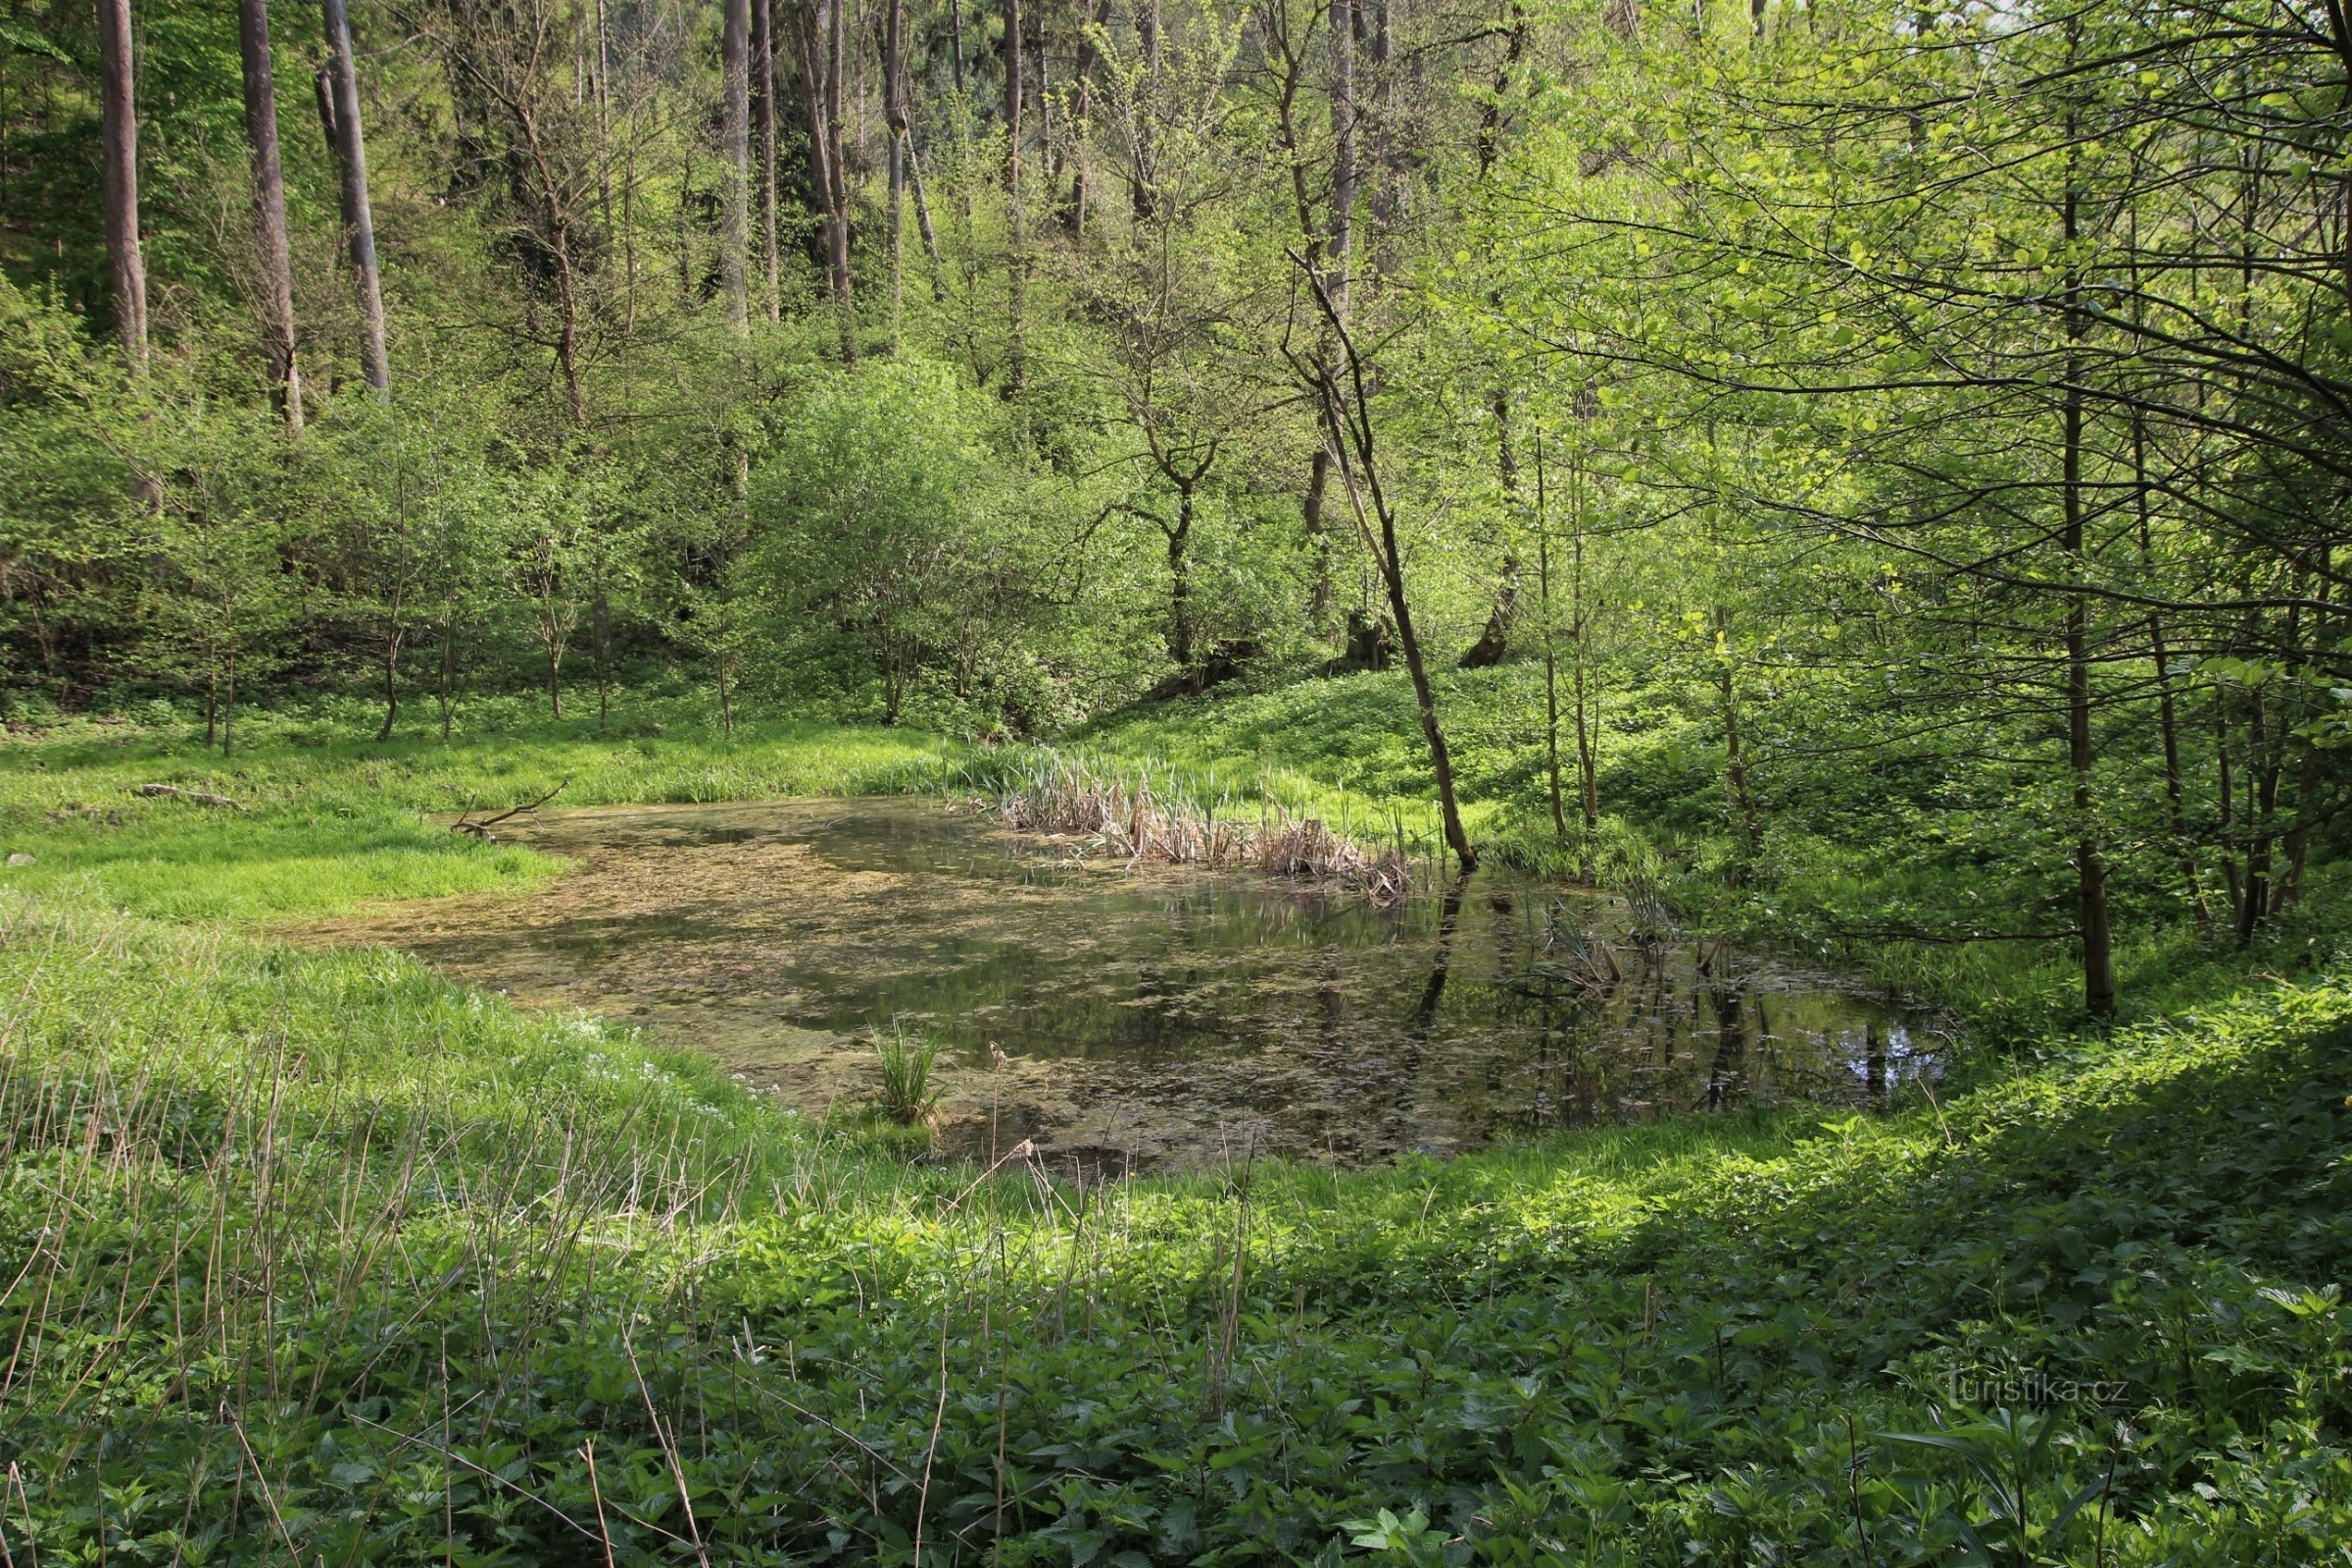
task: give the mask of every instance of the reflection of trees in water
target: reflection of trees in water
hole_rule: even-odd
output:
[[[1232,1123],[1278,1128],[1280,1146],[1307,1152],[1343,1139],[1396,1145],[1615,1122],[1655,1110],[1721,1104],[1810,1072],[1839,1093],[1885,1093],[1888,1051],[1878,1030],[1801,997],[1767,999],[1771,978],[1699,973],[1695,955],[1649,927],[1627,933],[1614,906],[1547,892],[1494,871],[1387,907],[1236,878],[1054,872],[1029,887],[922,831],[885,849],[886,825],[867,824],[868,841],[841,858],[863,863],[857,892],[828,883],[840,868],[744,856],[734,886],[718,888],[718,856],[688,880],[660,874],[677,848],[626,852],[625,904],[533,928],[533,953],[494,956],[495,931],[473,933],[471,968],[490,984],[508,983],[495,969],[527,961],[612,1001],[662,1000],[688,978],[704,996],[674,1015],[684,1045],[755,1020],[851,1032],[902,1013],[939,1031],[955,1063],[983,1066],[990,1040],[1033,1063],[1023,1076],[1041,1102],[1083,1108],[1129,1104],[1156,1130]],[[1818,1044],[1824,1021],[1856,1025],[1851,1057]],[[950,1074],[985,1102],[990,1085]],[[1787,1014],[1798,1024],[1784,1044],[1773,1026]]]

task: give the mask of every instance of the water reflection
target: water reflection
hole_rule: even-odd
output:
[[[1679,947],[1635,929],[1619,907],[1488,870],[1386,906],[1249,876],[1085,860],[1072,843],[1017,838],[986,819],[915,801],[867,801],[608,808],[553,813],[515,837],[575,858],[576,872],[521,897],[485,895],[380,908],[324,928],[324,939],[404,946],[461,978],[534,1003],[577,1004],[641,1022],[662,1040],[695,1047],[813,1110],[871,1093],[870,1026],[899,1017],[943,1037],[948,1141],[979,1155],[1025,1138],[1112,1168],[1198,1161],[1247,1150],[1350,1163],[1416,1149],[1445,1152],[1518,1134],[1729,1107],[1757,1097],[1868,1102],[1922,1067],[1913,1019],[1829,976],[1755,955]]]

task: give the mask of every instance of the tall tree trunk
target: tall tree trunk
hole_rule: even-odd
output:
[[[832,0],[827,9],[826,128],[830,143],[829,169],[832,181],[832,264],[840,305],[843,362],[854,364],[857,358],[856,320],[851,264],[851,212],[847,169],[844,97],[849,59],[846,43],[846,9],[851,0]]]
[[[389,376],[384,318],[353,50],[346,0],[322,0],[328,61],[325,69],[328,90],[326,101],[333,117],[328,135],[339,165],[341,217],[348,240],[361,315],[363,374],[379,398],[388,398]]]
[[[1007,206],[1008,340],[1007,394],[1017,403],[1024,399],[1026,380],[1025,325],[1027,264],[1022,198],[1022,157],[1024,78],[1021,0],[1003,0],[1004,42],[1003,51],[1004,109],[1007,142],[1004,175]]]
[[[905,0],[887,0],[883,41],[883,78],[888,198],[888,240],[891,295],[890,339],[892,353],[897,353],[901,344],[904,296],[905,252],[904,241],[908,124],[904,99]]]
[[[456,656],[457,616],[455,606],[451,605],[444,617],[441,628],[437,691],[442,739],[445,743],[451,738],[452,720],[452,704]]]
[[[804,102],[810,128],[809,149],[811,182],[823,211],[823,239],[839,326],[843,363],[855,364],[857,353],[846,172],[843,168],[845,148],[840,113],[841,86],[838,77],[843,52],[840,11],[843,0],[799,0],[792,12],[801,59]]]
[[[1309,275],[1340,362],[1336,368],[1326,360],[1305,368],[1313,376],[1329,447],[1358,527],[1372,549],[1406,662],[1439,794],[1443,833],[1465,875],[1476,868],[1478,858],[1462,824],[1449,754],[1436,709],[1421,645],[1411,616],[1394,513],[1381,480],[1363,364],[1330,289]]]
[[[1520,501],[1520,481],[1512,439],[1510,395],[1506,387],[1496,386],[1490,400],[1496,430],[1497,473],[1503,500],[1503,544],[1496,596],[1479,639],[1457,659],[1457,666],[1468,670],[1498,665],[1508,654],[1510,632],[1516,616],[1520,567],[1509,535]]]
[[[723,99],[721,122],[721,166],[724,178],[721,207],[721,281],[727,318],[738,335],[749,334],[747,243],[749,227],[750,0],[723,0],[721,41]]]
[[[396,627],[387,637],[383,668],[386,709],[377,739],[379,743],[389,741],[392,737],[399,710],[398,660],[406,635]]]
[[[264,349],[273,399],[291,431],[300,432],[304,419],[293,309],[283,183],[266,0],[238,0],[241,65],[246,127],[253,182]]]
[[[1544,680],[1547,797],[1556,839],[1565,841],[1566,831],[1559,738],[1559,708],[1549,557],[1546,477],[1540,430],[1535,444],[1536,485],[1536,529],[1539,552],[1539,585]]]
[[[2075,848],[2085,1008],[2093,1017],[2112,1017],[2117,1005],[2105,869],[2093,813],[2092,773],[2095,758],[2091,728],[2091,684],[2086,595],[2079,591],[2068,594],[2063,623],[2068,747],[2076,835]],[[2070,272],[2066,280],[2066,359],[2062,399],[2062,544],[2070,575],[2079,583],[2087,569],[2082,494],[2083,410],[2080,346],[2082,330],[2080,276]],[[2070,254],[2078,233],[2079,199],[2071,175],[2061,203],[2062,232]]]
[[[140,234],[137,158],[137,125],[132,32],[128,0],[98,0],[102,120],[103,196],[111,296],[117,330],[131,374],[143,374],[149,360],[146,280]]]
[[[1318,638],[1327,637],[1331,630],[1331,612],[1334,600],[1333,565],[1334,550],[1325,514],[1332,455],[1328,445],[1317,448],[1310,461],[1310,470],[1302,501],[1302,524],[1314,557],[1314,573],[1310,589],[1307,618],[1309,633]]]
[[[944,265],[924,187],[920,157],[909,127],[905,146],[906,165],[909,191],[916,218],[918,232],[924,246],[934,300],[944,305],[947,298]]]
[[[1170,576],[1170,618],[1167,648],[1169,659],[1181,673],[1193,670],[1196,655],[1189,544],[1194,520],[1195,501],[1191,487],[1179,485],[1178,520],[1172,528],[1165,529],[1166,559]]]
[[[771,322],[781,318],[780,263],[777,218],[777,127],[775,94],[774,0],[753,0],[748,76],[753,142],[753,171],[757,193],[757,218],[764,308]]]
[[[1345,320],[1349,309],[1353,218],[1359,187],[1357,153],[1358,108],[1355,91],[1355,65],[1360,20],[1357,13],[1358,0],[1335,0],[1331,10],[1331,117],[1333,139],[1333,166],[1328,230],[1326,290],[1336,313]]]

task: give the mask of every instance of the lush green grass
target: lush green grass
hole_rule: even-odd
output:
[[[456,745],[278,744],[222,767],[173,739],[80,732],[11,743],[0,820],[42,858],[0,897],[0,1494],[7,1561],[571,1563],[884,1561],[1062,1563],[1328,1561],[1352,1552],[1425,1562],[2352,1564],[2352,1360],[2339,1286],[2352,1259],[2352,979],[2328,946],[2295,985],[2184,968],[2204,1004],[2091,1043],[2055,1035],[1883,1120],[1791,1111],[1682,1120],[1350,1175],[1266,1165],[1082,1192],[1017,1165],[995,1174],[914,1163],[881,1125],[815,1126],[596,1019],[520,1013],[392,954],[286,952],[221,922],[370,896],[483,885],[544,869],[418,820],[420,811],[523,799],[570,773],[578,801],[987,783],[1033,760],[887,733],[774,726],[724,739],[679,732],[611,746],[556,729]],[[255,807],[241,817],[126,794],[150,778],[225,791]],[[49,819],[74,805],[126,808],[121,821]]]
[[[17,1476],[0,1519],[17,1561],[588,1562],[720,1561],[882,1560],[993,1561],[1025,1563],[1327,1560],[1394,1515],[1392,1555],[1416,1561],[2339,1563],[2352,1537],[2352,1358],[2336,1285],[2352,1260],[2351,982],[2257,989],[2194,1018],[2052,1056],[2009,1081],[1879,1122],[1789,1115],[1651,1127],[1347,1177],[1270,1166],[1082,1193],[1030,1176],[905,1166],[828,1140],[688,1057],[659,1055],[592,1020],[521,1015],[383,954],[288,955],[246,938],[13,895],[0,902],[0,1023],[10,1043],[0,1105],[0,1329],[7,1333],[0,1452]]]
[[[252,919],[318,911],[362,899],[423,897],[523,883],[556,869],[547,858],[451,833],[431,813],[495,812],[563,786],[558,805],[709,801],[817,794],[886,793],[928,786],[958,747],[915,732],[771,721],[739,725],[732,737],[681,721],[614,740],[582,719],[457,740],[404,739],[381,745],[328,725],[251,724],[267,741],[222,760],[182,726],[155,730],[82,723],[0,742],[0,852],[32,854],[34,864],[0,870],[5,885],[45,892],[75,885],[108,902],[163,916]],[[246,808],[242,812],[136,793],[151,782],[226,796]]]

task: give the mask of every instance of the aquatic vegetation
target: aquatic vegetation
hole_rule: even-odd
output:
[[[879,1071],[878,1104],[885,1115],[902,1125],[914,1126],[925,1122],[936,1108],[941,1091],[934,1081],[934,1069],[942,1046],[937,1038],[921,1032],[909,1032],[903,1021],[894,1019],[887,1029],[874,1031],[874,1046]]]

